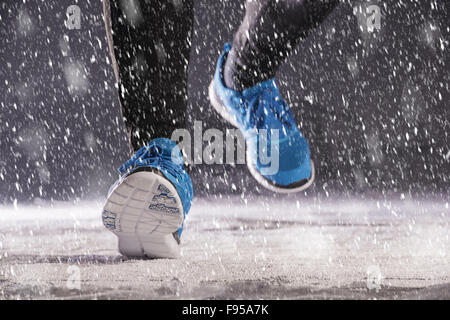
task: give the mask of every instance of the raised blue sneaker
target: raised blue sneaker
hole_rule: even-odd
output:
[[[251,173],[260,184],[272,191],[285,193],[302,191],[309,187],[314,179],[314,166],[311,160],[308,143],[298,128],[288,105],[281,97],[274,79],[271,79],[239,92],[226,87],[224,82],[223,71],[227,55],[231,48],[230,44],[226,44],[224,51],[219,57],[214,77],[209,87],[209,97],[212,105],[220,115],[233,125],[241,130],[246,141],[247,147],[247,165]]]
[[[103,224],[118,237],[118,245],[120,253],[128,257],[169,258],[177,258],[179,254],[179,244],[185,218],[190,208],[193,197],[193,189],[191,180],[184,167],[182,154],[175,142],[169,139],[161,138],[151,141],[147,146],[143,147],[128,161],[119,168],[120,178],[110,189],[102,214]]]

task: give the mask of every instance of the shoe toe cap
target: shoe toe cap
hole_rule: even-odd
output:
[[[305,138],[299,133],[295,133],[288,138],[280,139],[279,144],[267,144],[268,148],[258,148],[260,152],[256,147],[257,144],[253,144],[253,148],[249,153],[252,164],[261,175],[266,179],[278,185],[288,185],[296,183],[300,181],[309,179],[312,172],[309,146]]]

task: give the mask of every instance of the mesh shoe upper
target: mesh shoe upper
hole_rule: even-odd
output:
[[[262,129],[267,129],[267,149],[271,150],[271,143],[275,143],[274,149],[279,153],[279,168],[278,172],[270,174],[261,173],[269,180],[279,185],[288,185],[309,178],[311,174],[310,153],[308,143],[298,128],[290,108],[281,96],[273,78],[240,92],[225,87],[223,79],[223,67],[231,45],[227,44],[223,53],[219,58],[213,83],[215,93],[240,128],[247,142],[248,152],[248,159],[257,170],[263,172],[266,165],[261,161],[260,152],[261,139],[258,133]],[[277,130],[278,139],[272,139],[273,130]]]

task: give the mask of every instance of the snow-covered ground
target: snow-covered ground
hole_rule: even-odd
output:
[[[239,198],[226,198],[213,200],[195,199],[182,239],[182,258],[175,260],[130,260],[118,254],[116,237],[104,228],[101,221],[101,202],[88,202],[48,204],[8,207],[0,207],[0,299],[33,298],[150,298],[200,298],[308,298],[450,298],[450,238],[449,234],[450,210],[448,202],[435,200],[320,199],[304,198],[279,200],[263,198],[245,201]]]

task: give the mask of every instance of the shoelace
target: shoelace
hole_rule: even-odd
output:
[[[239,106],[239,111],[245,118],[244,125],[246,129],[255,128],[255,127],[260,128],[263,126],[265,120],[263,116],[257,115],[257,111],[259,107],[262,102],[262,100],[266,100],[270,109],[282,123],[288,127],[292,126],[288,113],[288,108],[287,103],[283,100],[270,88],[263,88],[262,92],[258,95],[254,96],[247,104],[243,103],[241,99]],[[276,101],[279,100],[281,104],[281,108],[276,108],[274,101]],[[281,111],[277,109],[281,109]]]
[[[121,175],[126,173],[137,167],[144,166],[149,166],[163,168],[167,170],[172,175],[177,178],[182,174],[183,174],[185,170],[182,164],[183,163],[177,164],[171,154],[164,153],[161,147],[154,143],[150,143],[150,144],[139,149],[137,153],[129,160],[121,166],[118,170]]]

